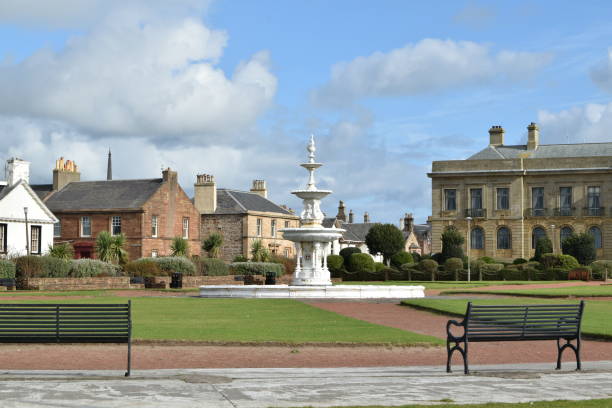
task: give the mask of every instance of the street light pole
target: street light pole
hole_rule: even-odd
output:
[[[29,240],[28,225],[28,207],[24,207],[25,223],[25,229],[26,235],[25,233],[26,239],[26,255],[30,256],[30,250],[29,246],[30,246]]]
[[[555,248],[556,249],[555,239],[555,235],[554,233],[555,229],[555,225],[553,224],[552,223],[550,227],[551,229],[551,240],[552,244],[553,254],[556,254]]]
[[[470,282],[471,280],[471,269],[470,260],[471,238],[471,231],[470,227],[472,218],[468,216],[466,219],[467,219],[467,238],[468,236],[467,243],[467,259],[468,257],[467,264],[467,281]]]

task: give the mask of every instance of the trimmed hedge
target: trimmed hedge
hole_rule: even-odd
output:
[[[229,267],[223,260],[215,258],[202,258],[198,261],[201,268],[202,275],[209,276],[225,276],[229,275]]]
[[[607,269],[608,277],[612,277],[612,261],[608,260],[598,260],[593,262],[592,261],[591,266],[594,279],[604,279],[604,274]]]
[[[414,261],[413,256],[409,253],[405,251],[401,251],[391,256],[390,262],[393,267],[397,269],[398,269],[403,265],[409,263],[413,263]]]
[[[23,256],[15,259],[15,276],[18,278],[28,278],[61,277],[65,277],[69,276],[71,269],[71,261],[52,257],[50,256],[37,256],[32,255],[28,256]]]
[[[327,264],[330,274],[332,278],[342,278],[342,273],[344,269],[344,258],[339,255],[327,255]]]
[[[351,255],[355,253],[361,253],[360,249],[356,247],[347,247],[340,250],[339,255],[343,257],[345,267],[348,265],[349,261]]]
[[[172,273],[176,272],[186,276],[192,276],[196,275],[196,268],[194,263],[190,260],[184,257],[177,256],[179,257],[147,257],[136,260],[133,262],[144,262],[146,261],[155,262],[159,268],[162,272],[162,275],[166,275],[170,276]]]
[[[366,272],[372,273],[375,272],[375,263],[373,259],[369,254],[361,253],[353,253],[350,257],[347,266],[347,270],[350,272],[355,272],[359,273]]]
[[[379,272],[386,268],[386,265],[383,263],[379,262],[375,262],[374,265],[375,272]]]
[[[71,265],[70,270],[70,276],[75,278],[86,277],[111,277],[120,275],[120,268],[116,265],[98,260],[94,259],[79,259],[70,261]]]
[[[276,276],[280,276],[284,273],[283,266],[280,264],[268,262],[233,262],[230,266],[232,273],[236,275],[264,275],[270,272],[276,273]]]
[[[136,277],[151,277],[167,275],[163,272],[162,272],[157,263],[149,260],[139,260],[137,261],[129,262],[124,266],[124,270],[129,276]]]
[[[0,279],[14,279],[15,277],[16,270],[15,263],[12,263],[14,262],[8,260],[0,259]]]

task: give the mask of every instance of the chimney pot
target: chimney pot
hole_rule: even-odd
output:
[[[354,221],[354,214],[352,210],[350,210],[349,213],[348,223],[351,223],[351,225]]]
[[[341,200],[339,201],[338,212],[336,216],[336,219],[346,222],[345,206],[343,201]]]
[[[200,174],[196,176],[196,182],[194,185],[194,205],[200,214],[210,214],[216,212],[217,202],[217,192],[215,180],[213,175],[205,174]]]
[[[369,223],[370,221],[370,220],[368,212],[365,212],[364,215],[364,223]]]
[[[74,161],[70,160],[65,160],[61,156],[56,162],[55,168],[53,170],[53,190],[58,191],[68,184],[72,182],[76,182],[80,181],[80,174],[78,170],[78,167]]]
[[[490,145],[493,146],[500,146],[504,144],[504,134],[505,132],[501,125],[494,125],[489,129],[490,141]]]
[[[267,198],[267,189],[265,180],[253,180],[252,185],[252,187],[250,191],[259,195],[265,198]]]
[[[535,122],[531,122],[531,123],[527,128],[528,132],[528,136],[527,149],[530,150],[535,150],[539,145],[539,128]]]

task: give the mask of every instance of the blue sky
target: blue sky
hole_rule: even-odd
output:
[[[306,183],[306,172],[296,165],[307,157],[304,148],[309,134],[316,134],[319,159],[326,164],[318,172],[319,186],[335,190],[323,207],[332,216],[340,199],[360,218],[367,210],[373,220],[396,223],[405,212],[413,212],[420,223],[430,214],[430,185],[426,175],[432,160],[463,159],[488,145],[488,127],[500,124],[506,129],[506,144],[524,143],[528,123],[539,122],[543,143],[569,143],[611,141],[607,131],[612,123],[612,58],[607,50],[612,46],[612,8],[607,1],[574,2],[544,1],[481,2],[331,1],[55,0],[42,3],[31,0],[4,0],[0,6],[0,131],[2,157],[19,156],[32,162],[32,183],[49,182],[53,163],[60,156],[75,160],[81,167],[82,179],[103,179],[106,149],[113,148],[115,178],[157,177],[164,165],[177,169],[182,186],[190,193],[197,173],[215,174],[219,186],[247,190],[252,179],[266,179],[272,200],[297,208],[301,205],[288,193]]]

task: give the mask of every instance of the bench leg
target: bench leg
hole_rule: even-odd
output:
[[[567,348],[569,348],[573,350],[575,354],[577,363],[577,370],[581,370],[581,360],[580,355],[581,343],[580,338],[578,338],[575,345],[571,344],[571,340],[566,340],[565,344],[561,345],[560,339],[557,339],[558,354],[556,370],[561,370],[561,360],[563,351]]]
[[[131,372],[131,338],[128,342],[127,364],[127,372],[125,373],[125,377],[129,377]]]
[[[464,347],[460,347],[460,342],[455,342],[455,344],[452,348],[450,344],[451,342],[449,338],[447,341],[447,364],[446,369],[447,373],[452,372],[451,367],[451,363],[452,355],[454,351],[459,351],[463,357],[464,365],[464,374],[469,374],[468,361],[467,351],[468,347],[468,343],[464,341]]]

